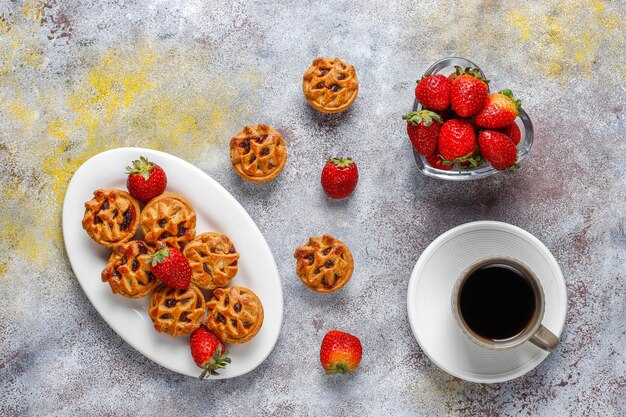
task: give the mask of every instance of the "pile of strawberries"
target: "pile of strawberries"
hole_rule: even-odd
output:
[[[459,170],[476,167],[488,162],[495,169],[512,171],[518,168],[516,146],[520,141],[521,133],[515,121],[522,103],[514,98],[511,89],[489,94],[489,81],[482,78],[478,69],[455,66],[456,71],[447,77],[441,74],[427,76],[418,81],[415,91],[415,96],[425,109],[404,115],[403,119],[407,121],[407,131],[414,149],[424,157],[432,167],[443,170],[450,170],[455,164]]]

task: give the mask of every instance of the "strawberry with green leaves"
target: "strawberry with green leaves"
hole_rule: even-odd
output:
[[[438,141],[438,151],[445,161],[445,163],[451,163],[469,161],[473,160],[476,149],[476,135],[473,127],[471,123],[463,119],[452,119],[445,122],[440,129]]]
[[[495,129],[502,128],[513,123],[515,119],[519,114],[519,109],[521,106],[521,102],[515,98],[511,90],[504,90],[500,92],[491,94],[487,98],[483,107],[473,118],[475,123],[479,126],[484,128]]]
[[[167,184],[167,178],[165,173],[160,166],[151,162],[142,155],[140,159],[132,162],[132,166],[126,167],[126,172],[128,175],[127,184],[127,188],[130,194],[135,198],[145,204],[153,198],[163,193]]]
[[[334,199],[342,199],[348,197],[354,190],[358,181],[358,171],[357,164],[350,158],[341,157],[339,158],[332,158],[328,160],[323,168],[321,176],[321,184],[325,193],[330,197]]]
[[[482,108],[489,93],[488,80],[484,80],[480,74],[479,70],[475,68],[462,68],[456,65],[456,75],[451,84],[450,94],[451,106],[454,111],[459,117],[466,118],[472,116]]]
[[[358,366],[362,357],[362,346],[360,340],[356,337],[350,334],[337,330],[331,330],[324,336],[320,351],[320,360],[323,367],[328,374],[343,373],[352,373]]]
[[[418,112],[412,112],[401,117],[407,121],[407,132],[410,140],[415,150],[422,155],[427,157],[433,155],[436,151],[438,137],[442,121],[441,117],[437,113],[427,110],[422,110]]]
[[[446,77],[440,74],[426,76],[418,81],[416,86],[415,93],[416,98],[425,108],[436,111],[440,111],[449,107],[450,103],[450,93],[451,81]]]
[[[190,347],[192,356],[197,366],[204,369],[198,379],[204,379],[207,375],[219,375],[217,370],[225,368],[231,362],[226,348],[219,338],[204,325],[202,325],[192,333],[190,341]]]
[[[188,260],[178,249],[161,245],[160,248],[149,259],[151,272],[161,281],[165,284],[176,289],[187,289],[190,284],[192,272]]]
[[[503,133],[491,130],[484,130],[480,132],[478,139],[478,145],[482,158],[491,164],[496,170],[513,170],[519,168],[517,161],[517,150],[515,145],[509,137]]]

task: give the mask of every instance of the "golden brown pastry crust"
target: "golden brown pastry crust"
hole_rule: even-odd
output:
[[[353,258],[349,249],[344,243],[328,234],[327,234],[320,237],[310,237],[308,243],[296,249],[294,253],[294,257],[297,261],[296,273],[307,287],[317,292],[323,293],[327,293],[336,291],[343,287],[350,279],[352,275],[354,266]]]
[[[183,253],[189,262],[192,270],[192,282],[199,287],[205,289],[212,290],[219,287],[223,287],[227,286],[238,271],[238,263],[239,255],[230,239],[226,235],[210,232],[206,232],[199,235],[186,245]]]
[[[251,182],[260,183],[269,181],[278,176],[284,167],[287,159],[287,150],[283,139],[280,133],[268,125],[264,124],[260,124],[255,126],[245,126],[236,136],[231,139],[230,146],[230,152],[231,162],[236,173],[244,179]]]
[[[185,198],[178,194],[166,192],[154,198],[147,203],[141,213],[141,229],[144,235],[144,241],[150,245],[155,246],[159,241],[166,245],[182,250],[186,243],[192,240],[195,236],[196,218],[196,214],[192,206]]]
[[[114,247],[107,265],[102,272],[101,276],[102,282],[108,282],[113,293],[117,293],[123,296],[131,298],[140,298],[149,294],[159,283],[155,276],[150,271],[149,256],[154,252],[142,241],[133,240]]]
[[[263,307],[261,302],[254,292],[247,288],[239,286],[224,288],[219,288],[214,291],[212,297],[207,303],[207,313],[206,326],[212,331],[224,342],[238,344],[247,342],[257,335],[263,323],[264,317]]]
[[[189,334],[196,330],[201,324],[204,318],[205,308],[205,300],[203,295],[199,288],[192,284],[185,290],[178,290],[163,284],[154,290],[150,298],[149,305],[149,314],[154,324],[155,329],[160,332],[167,333],[173,336],[177,336]]]
[[[139,219],[140,211],[138,203],[130,194],[122,190],[114,189],[99,189],[94,192],[94,198],[85,203],[85,213],[82,222],[82,226],[91,238],[97,243],[104,246],[111,247],[125,242],[133,238],[139,225]]]
[[[303,78],[302,89],[307,102],[318,111],[326,113],[335,113],[340,112],[348,108],[354,101],[357,96],[359,83],[357,77],[356,72],[354,67],[338,58],[325,58],[321,57],[315,59],[312,64],[304,74]]]

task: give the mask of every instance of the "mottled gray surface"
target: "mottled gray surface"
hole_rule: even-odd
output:
[[[622,159],[626,153],[624,111],[626,79],[624,2],[595,0],[535,1],[521,5],[490,1],[346,1],[302,2],[109,1],[35,1],[0,3],[0,159],[1,163],[0,250],[0,415],[308,415],[617,416],[626,414],[625,202],[626,172]],[[111,330],[91,306],[70,269],[60,235],[61,204],[65,188],[75,169],[88,157],[111,147],[136,145],[160,149],[185,158],[219,181],[240,201],[260,227],[274,254],[284,286],[285,312],[282,334],[271,356],[251,374],[233,380],[202,382],[167,371],[135,351]],[[525,376],[505,384],[483,385],[460,381],[439,370],[421,351],[410,330],[406,312],[406,291],[410,274],[419,255],[434,238],[457,224],[484,219],[506,221],[530,231],[553,252],[566,277],[570,306],[561,345],[545,362]],[[496,89],[512,88],[535,123],[536,143],[520,172],[466,184],[448,183],[422,177],[416,170],[400,116],[411,108],[415,80],[433,61],[458,54],[480,64]],[[290,154],[286,168],[277,180],[264,186],[244,183],[230,169],[228,139],[247,123],[268,122],[284,134]],[[307,290],[296,277],[293,250],[311,235],[331,233],[347,243],[355,256],[355,275],[341,292],[323,296]],[[300,89],[302,73],[317,55],[339,56],[355,65],[361,85],[356,103],[344,114],[324,116],[307,106]],[[325,376],[319,364],[318,351],[323,334],[335,327],[359,335],[365,351],[360,369],[351,376]],[[359,163],[360,181],[355,194],[343,202],[327,200],[318,181],[326,157],[349,154]]]

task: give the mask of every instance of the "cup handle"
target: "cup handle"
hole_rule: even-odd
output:
[[[550,331],[545,326],[541,325],[535,334],[530,338],[530,342],[540,348],[549,352],[554,351],[557,346],[559,342],[559,338]]]

